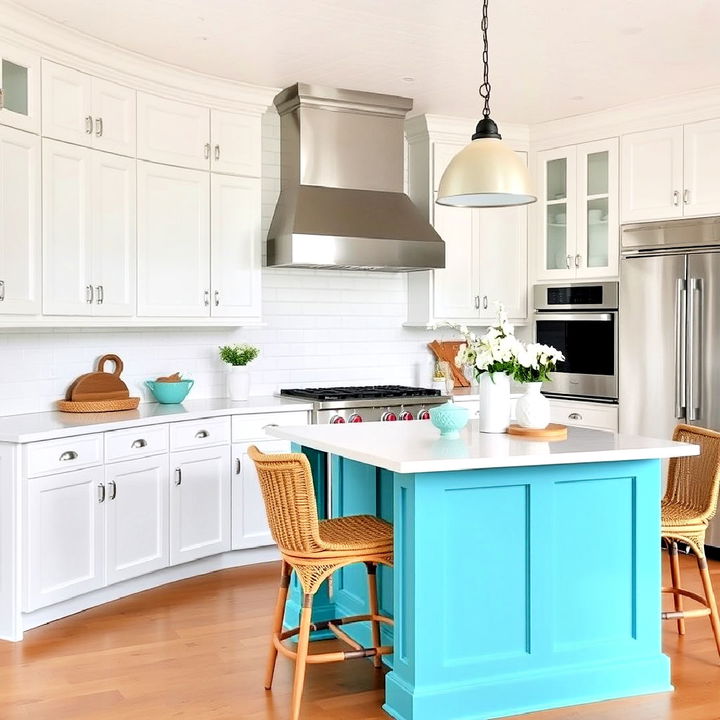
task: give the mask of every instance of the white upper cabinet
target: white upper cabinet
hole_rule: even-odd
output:
[[[40,59],[38,55],[6,44],[0,41],[0,124],[7,125],[30,132],[39,133],[40,127]]]
[[[261,117],[257,114],[232,113],[216,110],[211,110],[211,137],[212,141],[211,168],[214,172],[225,173],[254,177],[261,177]]]
[[[37,314],[41,311],[40,280],[41,226],[40,141],[38,136],[6,127],[0,127],[0,314]]]
[[[204,317],[210,315],[210,180],[207,173],[198,171],[139,161],[138,166],[138,315],[164,317]]]
[[[605,140],[558,148],[538,153],[538,217],[537,278],[545,280],[566,280],[616,276],[618,269],[618,219],[617,215],[618,195],[618,145],[616,137]]]
[[[683,212],[684,216],[711,215],[720,213],[720,119],[684,125],[684,167]]]
[[[212,315],[218,317],[237,317],[256,318],[260,316],[261,287],[261,179],[211,174],[211,257]]]
[[[129,156],[135,156],[136,132],[135,108],[136,98],[135,91],[120,85],[96,78],[80,71],[43,60],[42,105],[42,130],[43,136]]]
[[[683,213],[682,195],[683,191],[683,126],[655,130],[624,135],[622,141],[621,173],[622,185],[621,218],[623,223],[637,222],[681,217]]]
[[[198,169],[209,169],[211,154],[210,131],[210,112],[208,108],[167,99],[146,93],[138,93],[138,131],[137,154],[139,158],[165,164]],[[222,146],[219,157],[223,156]]]

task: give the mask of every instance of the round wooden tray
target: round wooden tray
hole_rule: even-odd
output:
[[[523,437],[530,439],[555,440],[563,440],[567,438],[567,426],[559,424],[550,423],[546,428],[542,429],[526,428],[512,423],[508,428],[508,434]]]
[[[93,401],[73,401],[61,400],[57,402],[58,410],[62,412],[80,413],[112,412],[137,409],[141,398],[135,397],[121,399]]]

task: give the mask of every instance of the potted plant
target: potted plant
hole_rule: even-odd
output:
[[[514,380],[525,385],[525,394],[518,399],[516,410],[516,420],[520,426],[528,428],[543,429],[547,427],[550,421],[550,408],[548,399],[541,394],[542,382],[550,380],[549,373],[556,369],[557,363],[565,359],[563,353],[551,346],[534,343],[520,347],[516,360],[513,376]]]
[[[227,390],[230,400],[234,402],[248,400],[250,380],[247,365],[259,355],[259,348],[246,344],[224,345],[219,348],[220,359],[228,365],[227,382]]]

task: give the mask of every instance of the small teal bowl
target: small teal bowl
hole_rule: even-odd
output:
[[[194,384],[194,380],[182,380],[178,382],[170,383],[151,381],[144,382],[159,403],[164,404],[177,404],[182,403],[190,391]]]
[[[432,424],[440,430],[441,437],[450,439],[459,437],[459,430],[465,427],[469,419],[469,410],[466,408],[451,402],[430,408],[430,417]]]

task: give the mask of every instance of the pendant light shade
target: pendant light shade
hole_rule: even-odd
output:
[[[471,143],[454,156],[441,178],[436,203],[443,205],[462,207],[498,207],[530,204],[536,201],[528,169],[517,154],[503,143],[497,125],[490,117],[489,103],[491,88],[489,80],[489,65],[487,31],[488,25],[488,0],[483,0],[482,22],[483,46],[483,81],[479,91],[484,101],[483,117],[478,123]]]

